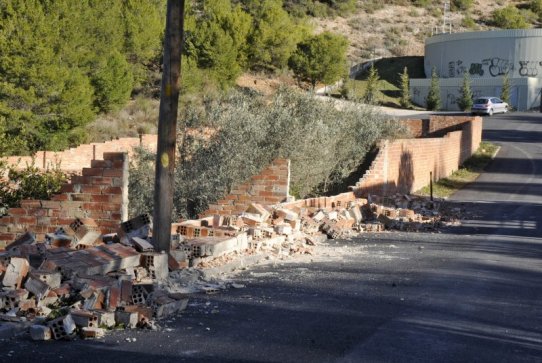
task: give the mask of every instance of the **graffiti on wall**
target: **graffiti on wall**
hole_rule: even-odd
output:
[[[484,75],[483,64],[481,63],[472,63],[470,64],[469,73],[471,75],[475,75],[480,76],[480,77]]]
[[[482,64],[488,67],[489,74],[493,77],[503,76],[507,74],[511,71],[513,71],[513,64],[511,61],[497,57],[492,57],[494,58],[490,58],[482,60]]]
[[[457,102],[457,98],[455,94],[453,93],[447,93],[447,105],[455,105]]]
[[[453,78],[457,76],[462,76],[467,70],[466,66],[464,65],[462,60],[456,60],[458,61],[453,61],[448,63],[448,76],[449,78]]]
[[[483,77],[484,75],[494,77],[501,77],[505,75],[510,74],[516,69],[513,62],[507,59],[496,57],[486,58],[479,62],[465,63],[462,59],[448,62],[448,66],[447,73],[443,72],[445,78],[451,78],[462,77],[464,73],[468,73],[474,77]],[[520,77],[537,77],[542,74],[542,60],[520,60],[517,64],[518,68],[517,69]]]
[[[538,69],[542,66],[542,61],[528,61],[522,60],[524,61],[519,61],[519,75],[522,77],[536,77],[539,73]]]
[[[463,62],[463,60],[452,61],[448,63],[448,78],[451,78],[463,76],[464,73],[468,72],[471,76],[480,77],[484,76],[484,74],[488,74],[495,78],[507,74],[514,69],[513,64],[510,60],[497,57],[483,59],[481,62],[475,62],[468,64]]]

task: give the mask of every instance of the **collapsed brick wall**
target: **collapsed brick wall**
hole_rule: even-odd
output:
[[[22,168],[34,162],[35,167],[42,169],[49,169],[57,167],[66,172],[72,172],[79,173],[82,168],[87,167],[91,167],[91,160],[101,160],[105,153],[116,152],[127,152],[131,158],[136,147],[141,146],[151,151],[155,152],[157,147],[157,135],[146,134],[139,137],[131,137],[121,138],[101,143],[84,144],[74,148],[59,152],[47,151],[39,151],[32,156],[15,156],[4,158],[9,165]]]
[[[251,177],[249,181],[233,188],[230,194],[215,203],[210,205],[208,210],[200,215],[205,216],[216,214],[221,215],[230,215],[237,214],[246,210],[251,203],[258,203],[262,205],[273,205],[285,201],[289,194],[290,166],[290,161],[286,159],[276,159],[271,165],[266,168],[258,175]]]
[[[43,240],[46,233],[50,233],[61,227],[65,228],[77,218],[93,218],[96,222],[102,233],[110,233],[116,231],[121,221],[127,220],[128,214],[128,153],[111,153],[105,152],[102,160],[91,160],[91,166],[82,170],[82,175],[73,176],[70,182],[63,185],[59,194],[53,196],[51,200],[25,200],[21,202],[21,207],[9,209],[6,216],[0,218],[0,248],[4,248],[8,244],[12,242],[20,235],[28,231],[36,234],[38,240]]]
[[[461,164],[477,150],[481,141],[482,125],[482,120],[479,116],[470,118],[445,116],[447,117],[432,117],[430,123],[436,123],[427,129],[434,133],[451,128],[461,127],[460,131],[448,132],[444,137],[436,138],[401,139],[390,141],[382,141],[379,148],[379,152],[369,169],[353,188],[357,195],[364,196],[368,194],[387,195],[398,193],[410,193],[430,184],[430,172],[434,181],[448,176],[458,169]]]

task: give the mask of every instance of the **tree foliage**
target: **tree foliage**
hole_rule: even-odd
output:
[[[457,100],[458,107],[463,111],[467,111],[471,109],[473,104],[473,95],[471,87],[470,77],[468,72],[464,72],[462,84],[459,94],[459,98]]]
[[[357,0],[284,0],[284,8],[290,13],[295,16],[300,17],[307,15],[317,17],[333,17],[337,15],[345,16],[354,11],[356,7]]]
[[[325,84],[331,84],[339,80],[345,75],[347,67],[346,60],[346,52],[348,45],[347,39],[340,35],[336,35],[328,32],[326,32],[313,36],[299,43],[296,50],[289,60],[289,64],[298,79],[310,82],[313,88],[315,87],[317,82],[322,82]]]
[[[155,91],[159,82],[161,48],[165,19],[165,0],[3,0],[0,5],[0,106],[1,134],[8,144],[0,148],[0,153],[28,154],[40,149],[59,150],[86,141],[85,127],[99,113],[112,111],[125,104],[130,96],[139,92]],[[306,53],[303,62],[300,57],[295,67],[296,73],[312,82],[333,82],[343,75],[346,43],[342,37],[329,34],[312,37],[308,22],[287,12],[296,1],[270,0],[192,0],[186,2],[185,38],[182,91],[207,93],[231,87],[242,72],[248,70],[285,71],[293,53],[300,48]],[[311,3],[338,13],[351,11],[355,0],[306,0],[297,4]],[[319,62],[315,63],[306,54],[318,55]],[[298,65],[304,62],[309,62],[304,70]]]
[[[410,108],[412,105],[411,100],[410,89],[410,85],[408,71],[407,67],[405,66],[402,73],[400,75],[401,95],[400,99],[400,103],[401,107],[406,108]]]
[[[248,34],[250,30],[252,18],[249,14],[243,11],[239,5],[233,6],[230,0],[203,0],[198,2],[193,6],[189,6],[187,13],[186,30],[186,44],[185,55],[193,61],[192,65],[201,70],[205,70],[212,79],[222,88],[232,85],[237,77],[245,67],[247,55],[246,43]],[[190,60],[186,64],[190,68]]]
[[[190,132],[179,132],[179,166],[177,170],[174,202],[177,216],[191,217],[205,210],[209,204],[229,193],[233,185],[244,182],[270,164],[273,159],[281,157],[291,159],[291,193],[299,197],[321,194],[350,174],[362,162],[363,157],[376,141],[383,137],[392,135],[401,129],[396,122],[388,121],[372,109],[351,105],[337,110],[333,102],[324,102],[308,94],[302,94],[283,88],[271,100],[240,92],[233,92],[219,98],[210,100],[203,109],[186,108],[182,123],[192,128]],[[152,193],[153,157],[145,153],[135,162],[130,173],[130,203],[132,215],[152,211]]]
[[[452,3],[453,9],[457,9],[463,11],[467,11],[471,9],[474,2],[473,0],[452,0]]]
[[[503,101],[509,104],[510,104],[510,97],[511,87],[510,78],[508,74],[509,73],[505,73],[502,79],[503,84],[502,87],[500,97]]]
[[[365,91],[363,97],[363,101],[369,104],[375,104],[379,103],[378,96],[379,89],[378,91],[380,77],[376,68],[373,63],[369,70],[369,74],[367,79]]]
[[[54,193],[58,193],[62,185],[67,179],[67,175],[59,169],[55,168],[44,171],[39,170],[33,163],[22,169],[18,169],[9,167],[0,160],[0,175],[8,175],[8,179],[0,178],[0,216],[4,215],[9,208],[18,207],[23,199],[49,199]]]
[[[506,6],[506,7],[494,10],[491,15],[491,19],[490,20],[491,24],[497,27],[505,29],[525,29],[530,27],[530,25],[525,19],[525,15],[519,9],[512,5]]]
[[[297,44],[305,35],[303,26],[296,24],[286,11],[282,8],[282,0],[264,0],[260,1],[250,1],[247,8],[253,19],[251,31],[248,37],[248,63],[250,68],[264,70],[277,70],[286,68],[288,60],[296,48]]]
[[[428,94],[426,98],[426,106],[427,110],[439,110],[441,105],[440,86],[439,79],[435,67],[433,67],[432,72],[430,86]]]
[[[0,115],[3,119],[3,133],[11,145],[3,148],[3,152],[23,154],[42,149],[57,150],[85,141],[84,126],[91,121],[97,112],[110,110],[122,104],[128,99],[134,85],[134,74],[160,50],[161,18],[159,9],[164,5],[158,0],[127,0],[111,2],[106,0],[83,0],[79,1],[61,0],[4,0],[0,4]]]

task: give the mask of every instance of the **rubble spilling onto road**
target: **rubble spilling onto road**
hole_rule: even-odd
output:
[[[103,336],[107,330],[115,327],[156,329],[155,320],[180,312],[186,308],[189,295],[193,293],[214,293],[235,285],[205,281],[198,271],[225,264],[239,256],[263,253],[280,257],[298,254],[312,254],[315,246],[329,239],[349,238],[364,232],[379,232],[387,230],[418,231],[434,231],[444,223],[454,223],[454,211],[443,216],[440,202],[406,195],[397,195],[393,197],[381,198],[372,195],[368,199],[356,198],[343,204],[337,203],[325,208],[292,206],[287,203],[268,207],[253,202],[242,214],[229,216],[214,215],[195,220],[182,221],[171,225],[171,249],[168,253],[155,251],[152,242],[152,221],[149,215],[141,215],[120,224],[117,233],[102,235],[93,219],[75,219],[66,230],[62,228],[45,236],[45,240],[39,242],[31,232],[27,232],[0,252],[0,321],[28,323],[31,337],[36,340],[67,339],[78,335],[85,338],[97,338]]]

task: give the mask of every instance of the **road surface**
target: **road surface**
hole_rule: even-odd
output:
[[[185,313],[164,323],[164,329],[158,332],[136,331],[118,331],[98,341],[33,342],[26,338],[0,343],[1,362],[21,361],[134,362],[272,362],[542,362],[542,121],[542,115],[516,113],[485,118],[484,138],[502,145],[495,160],[480,179],[455,195],[453,201],[469,211],[472,218],[459,227],[451,227],[443,233],[421,234],[394,233],[366,234],[352,241],[332,241],[312,263],[278,263],[248,269],[235,279],[247,287],[213,295],[200,295],[193,299]]]

